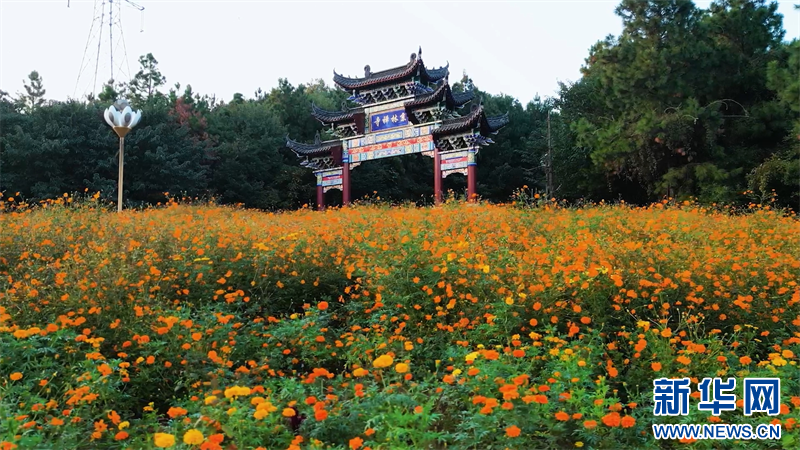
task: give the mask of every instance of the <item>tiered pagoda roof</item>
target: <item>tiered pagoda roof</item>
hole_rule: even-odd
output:
[[[486,145],[491,142],[487,135],[496,133],[509,122],[508,114],[490,117],[486,115],[482,104],[473,102],[472,108],[461,117],[457,110],[473,100],[476,94],[472,89],[455,93],[448,82],[449,65],[434,69],[426,68],[422,61],[420,47],[419,54],[412,54],[408,64],[387,70],[371,73],[369,66],[365,67],[365,76],[361,78],[344,77],[334,71],[334,82],[354,94],[349,99],[363,105],[355,107],[349,107],[346,100],[339,111],[323,109],[312,103],[311,115],[324,124],[330,126],[330,131],[341,139],[321,141],[318,133],[313,145],[294,141],[287,136],[286,145],[300,157],[305,157],[304,166],[319,168],[339,167],[342,163],[343,139],[364,134],[369,125],[366,121],[366,112],[370,104],[396,101],[399,107],[405,109],[409,122],[414,124],[438,122],[439,126],[432,131],[438,148],[451,150],[477,144]]]
[[[368,65],[365,68],[365,76],[361,78],[353,78],[344,76],[337,73],[334,69],[334,82],[344,89],[349,91],[374,88],[383,85],[394,84],[414,78],[418,76],[420,82],[424,84],[441,80],[449,75],[449,63],[445,66],[434,69],[428,68],[423,64],[422,57],[422,51],[420,47],[418,54],[412,53],[409,62],[405,65],[373,73]]]
[[[462,132],[479,127],[481,134],[495,134],[504,126],[509,123],[508,113],[498,116],[486,116],[482,103],[478,103],[473,105],[472,111],[465,116],[446,120],[442,122],[441,126],[433,131],[434,137],[440,137],[451,134]]]
[[[414,99],[407,101],[404,105],[408,114],[414,109],[437,104],[442,101],[446,102],[447,109],[452,110],[463,106],[474,98],[474,92],[471,90],[463,92],[453,92],[446,79],[440,81],[437,88],[431,93],[423,93],[415,95]],[[414,122],[413,115],[409,114],[410,119]]]
[[[287,134],[286,141],[286,146],[299,156],[306,157],[313,157],[329,155],[333,153],[337,150],[341,152],[342,148],[342,141],[338,139],[325,141],[321,141],[318,132],[315,141],[312,145],[292,140]]]
[[[343,103],[343,109],[338,111],[330,111],[321,108],[312,103],[312,116],[324,124],[333,124],[348,123],[355,120],[355,116],[359,113],[363,113],[363,108],[349,108]]]

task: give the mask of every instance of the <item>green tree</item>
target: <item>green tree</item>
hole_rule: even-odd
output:
[[[98,95],[97,100],[105,104],[109,104],[113,103],[117,100],[126,97],[127,91],[127,87],[125,83],[119,83],[115,86],[112,79],[104,84],[102,90]],[[90,99],[91,102],[94,99]]]
[[[38,72],[35,70],[28,75],[28,80],[23,80],[25,92],[24,94],[19,94],[19,101],[26,112],[31,113],[37,108],[43,105],[45,101],[44,96],[46,92],[43,85],[43,79]]]
[[[208,119],[209,132],[215,144],[214,152],[215,156],[211,177],[211,188],[221,201],[228,203],[241,203],[249,207],[268,209],[296,207],[301,200],[307,202],[314,186],[311,174],[300,170],[294,155],[285,155],[285,130],[277,116],[266,104],[242,100],[223,105],[213,110]],[[306,176],[302,181],[294,178]]]
[[[157,90],[162,86],[166,84],[166,77],[163,76],[158,68],[158,62],[151,52],[147,54],[139,58],[140,69],[129,83],[127,87],[131,97],[130,102],[135,106],[139,108],[156,98],[161,98],[164,96]]]
[[[776,92],[778,99],[777,103],[782,107],[791,110],[794,116],[792,133],[787,135],[781,148],[751,171],[748,175],[748,188],[762,201],[772,197],[773,191],[781,204],[797,209],[800,205],[800,40],[796,39],[782,49],[785,49],[780,59],[770,62],[767,73],[768,87]]]
[[[682,196],[694,195],[706,201],[731,201],[744,188],[746,172],[772,154],[787,132],[789,111],[774,104],[775,94],[766,87],[766,68],[780,46],[783,32],[775,4],[767,4],[762,0],[735,0],[714,2],[709,10],[698,9],[690,0],[623,0],[617,10],[623,21],[623,32],[618,38],[608,37],[593,47],[582,71],[594,97],[584,105],[573,101],[577,109],[567,113],[578,120],[573,123],[578,146],[591,148],[591,160],[611,177],[628,179],[641,187],[643,199],[652,200],[661,195]]]

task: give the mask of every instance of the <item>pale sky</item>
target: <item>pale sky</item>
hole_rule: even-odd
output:
[[[178,82],[192,85],[194,91],[229,101],[237,91],[251,98],[256,89],[270,90],[282,76],[295,85],[320,78],[332,86],[333,69],[344,75],[363,77],[364,66],[370,64],[372,72],[403,65],[421,44],[426,67],[438,67],[450,62],[451,82],[458,81],[465,69],[478,87],[493,94],[510,94],[525,104],[536,96],[555,96],[558,81],[579,80],[579,70],[592,44],[610,34],[619,35],[622,20],[614,14],[617,0],[490,2],[317,1],[313,2],[133,0],[145,8],[144,14],[124,3],[121,8],[121,27],[124,37],[124,51],[119,37],[119,28],[115,28],[115,80],[126,80],[138,70],[138,56],[153,52],[169,87]],[[96,7],[99,15],[101,0],[66,0],[0,0],[0,88],[14,95],[23,90],[23,79],[34,69],[44,78],[47,99],[63,100],[90,92],[97,58],[97,35],[90,41],[88,54],[83,60]],[[789,1],[780,1],[779,12],[783,14],[787,41],[800,36],[800,15]],[[110,78],[108,14],[103,25],[97,87]],[[695,1],[698,6],[708,7],[709,1]],[[81,72],[81,62],[89,67]]]

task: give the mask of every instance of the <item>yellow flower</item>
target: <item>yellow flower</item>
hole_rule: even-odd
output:
[[[402,363],[398,363],[395,367],[396,372],[401,373],[405,373],[409,371],[409,367],[408,364]]]
[[[771,361],[773,365],[778,366],[785,366],[787,363],[787,361],[781,357],[776,357]]]
[[[353,375],[356,377],[360,377],[364,376],[368,374],[368,371],[362,368],[358,368],[353,371]]]
[[[230,398],[234,397],[250,395],[251,391],[249,387],[234,386],[224,390],[224,394],[226,398]]]
[[[474,361],[479,355],[479,353],[477,352],[473,352],[466,355],[465,358],[466,361]]]
[[[154,438],[154,442],[156,447],[163,448],[169,448],[175,446],[175,438],[173,435],[165,433],[155,433]]]
[[[183,442],[188,445],[198,445],[203,443],[204,439],[203,433],[195,429],[191,429],[186,432],[183,437]]]
[[[391,356],[387,355],[381,355],[381,356],[374,360],[373,363],[373,367],[378,368],[385,368],[391,366],[393,363],[393,359]]]
[[[584,443],[580,441],[579,441],[575,443],[575,446],[579,448],[584,446]]]
[[[217,397],[212,395],[205,398],[204,403],[205,405],[209,405],[214,403],[217,399]]]
[[[267,411],[265,412],[270,413],[278,410],[277,409],[277,408],[268,401],[265,401],[265,402],[258,404],[256,408],[257,411]]]
[[[230,407],[226,412],[229,416],[234,414],[237,410],[237,408],[235,407]]]
[[[154,411],[154,402],[150,402],[150,403],[142,409],[145,411]]]
[[[457,376],[461,374],[462,372],[462,370],[460,369],[454,369],[452,373],[453,376]]]
[[[266,417],[269,413],[267,410],[263,409],[259,409],[255,411],[253,415],[255,419],[260,420],[261,420]]]
[[[295,410],[292,408],[284,408],[282,412],[282,415],[285,417],[294,417],[296,414]]]

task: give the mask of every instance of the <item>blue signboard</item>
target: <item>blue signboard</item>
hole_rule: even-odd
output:
[[[370,117],[370,131],[372,132],[409,125],[408,118],[404,109],[397,109],[373,114]]]

